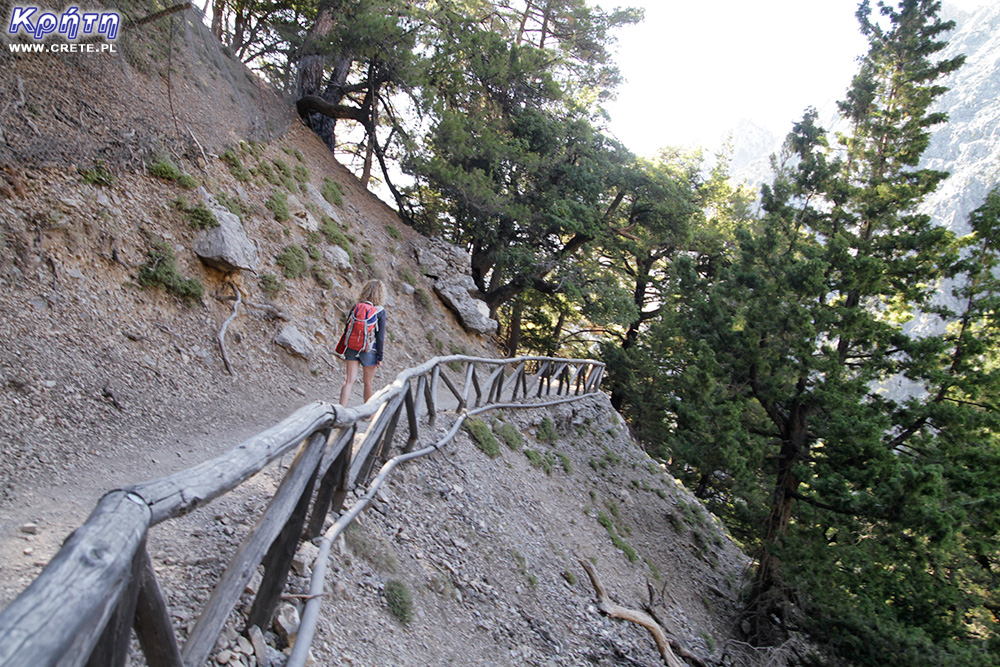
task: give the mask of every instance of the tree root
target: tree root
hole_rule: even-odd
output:
[[[226,331],[230,323],[234,320],[237,315],[239,307],[242,302],[242,294],[238,287],[232,283],[228,283],[232,288],[235,294],[236,300],[234,305],[232,314],[225,320],[218,334],[217,338],[220,348],[223,361],[226,368],[230,375],[234,376],[236,375],[229,360],[224,340]]]
[[[601,611],[611,617],[630,621],[647,629],[653,637],[665,665],[669,667],[686,667],[671,648],[671,644],[677,644],[676,640],[671,641],[662,628],[652,617],[644,612],[623,607],[612,602],[592,565],[583,559],[577,558],[580,564],[588,574],[598,599],[598,606]]]

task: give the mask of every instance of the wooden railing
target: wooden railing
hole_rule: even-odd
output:
[[[122,666],[126,660],[133,628],[150,667],[195,667],[204,664],[257,567],[263,564],[264,573],[245,626],[267,628],[277,607],[299,541],[319,539],[320,555],[314,564],[312,586],[321,592],[331,542],[367,505],[380,484],[398,463],[433,452],[451,440],[465,418],[488,409],[537,407],[576,400],[598,391],[605,365],[592,360],[533,357],[490,359],[460,355],[436,358],[399,374],[394,381],[357,409],[317,401],[212,460],[170,476],[106,493],[83,525],[74,532],[33,583],[0,614],[0,666]],[[255,527],[240,545],[182,645],[174,632],[166,602],[145,544],[150,527],[189,512],[230,491],[285,454],[297,448],[297,454]],[[329,512],[341,512],[347,492],[367,482],[377,459],[386,459],[404,412],[409,432],[400,454],[385,463],[365,495],[320,536]],[[459,417],[445,436],[419,449],[422,416],[433,426],[438,415],[442,384],[448,389],[445,399]],[[304,665],[319,609],[319,596],[308,601],[289,666]],[[357,435],[357,421],[372,418],[366,433]]]

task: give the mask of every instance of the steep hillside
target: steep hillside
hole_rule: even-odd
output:
[[[202,34],[189,18],[168,77],[156,36],[134,41],[118,61],[16,60],[0,74],[4,90],[22,90],[21,103],[3,108],[6,142],[0,196],[0,607],[24,589],[106,490],[184,469],[231,447],[311,400],[334,401],[344,376],[332,351],[346,309],[365,280],[379,276],[390,284],[388,350],[376,382],[383,385],[403,369],[443,353],[493,354],[489,339],[468,333],[436,297],[414,258],[421,239],[370,193],[297,120],[257,135],[245,128],[248,75],[206,47]],[[648,603],[670,630],[707,664],[756,664],[736,641],[736,599],[746,559],[704,511],[637,447],[605,400],[596,398],[584,406],[504,416],[542,461],[555,464],[548,474],[517,450],[489,460],[463,437],[442,454],[407,466],[335,555],[327,607],[316,648],[318,664],[386,665],[473,664],[507,665],[658,664],[651,638],[635,626],[601,617],[577,557],[592,562],[617,603],[638,608]],[[283,466],[279,463],[234,494],[150,534],[151,551],[178,629],[187,628],[233,550],[273,490]],[[260,260],[256,272],[224,273],[206,265],[193,254],[208,194],[237,215]],[[208,107],[197,107],[201,124],[179,141],[175,131],[187,124],[166,112],[180,89],[195,97],[210,92],[212,75],[229,81]],[[202,298],[185,299],[143,282],[172,260],[180,277],[204,287]],[[413,621],[403,625],[388,612],[384,592],[389,579],[399,579],[413,595]],[[218,646],[217,664],[256,665],[233,633]],[[233,373],[227,372],[216,337],[234,310],[234,284],[244,298],[224,338]],[[292,324],[313,349],[293,353],[274,341]],[[546,416],[553,416],[559,439],[547,444],[534,435]],[[328,193],[334,211],[324,219],[313,191]],[[292,245],[305,250],[304,266],[283,259]],[[75,71],[72,88],[55,85]],[[283,213],[293,196],[304,205]]]

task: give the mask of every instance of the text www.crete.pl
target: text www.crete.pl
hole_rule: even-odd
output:
[[[34,43],[23,43],[19,44],[8,44],[9,51],[15,53],[118,53],[116,44],[112,43],[54,43],[50,44]]]

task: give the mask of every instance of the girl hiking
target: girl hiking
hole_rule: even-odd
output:
[[[363,393],[364,402],[368,401],[373,392],[372,387],[376,368],[381,364],[383,356],[386,313],[383,306],[386,296],[385,285],[379,280],[371,280],[362,289],[358,302],[352,309],[345,332],[337,346],[337,353],[343,356],[346,362],[345,380],[340,393],[340,404],[347,407],[360,367],[362,371]]]

